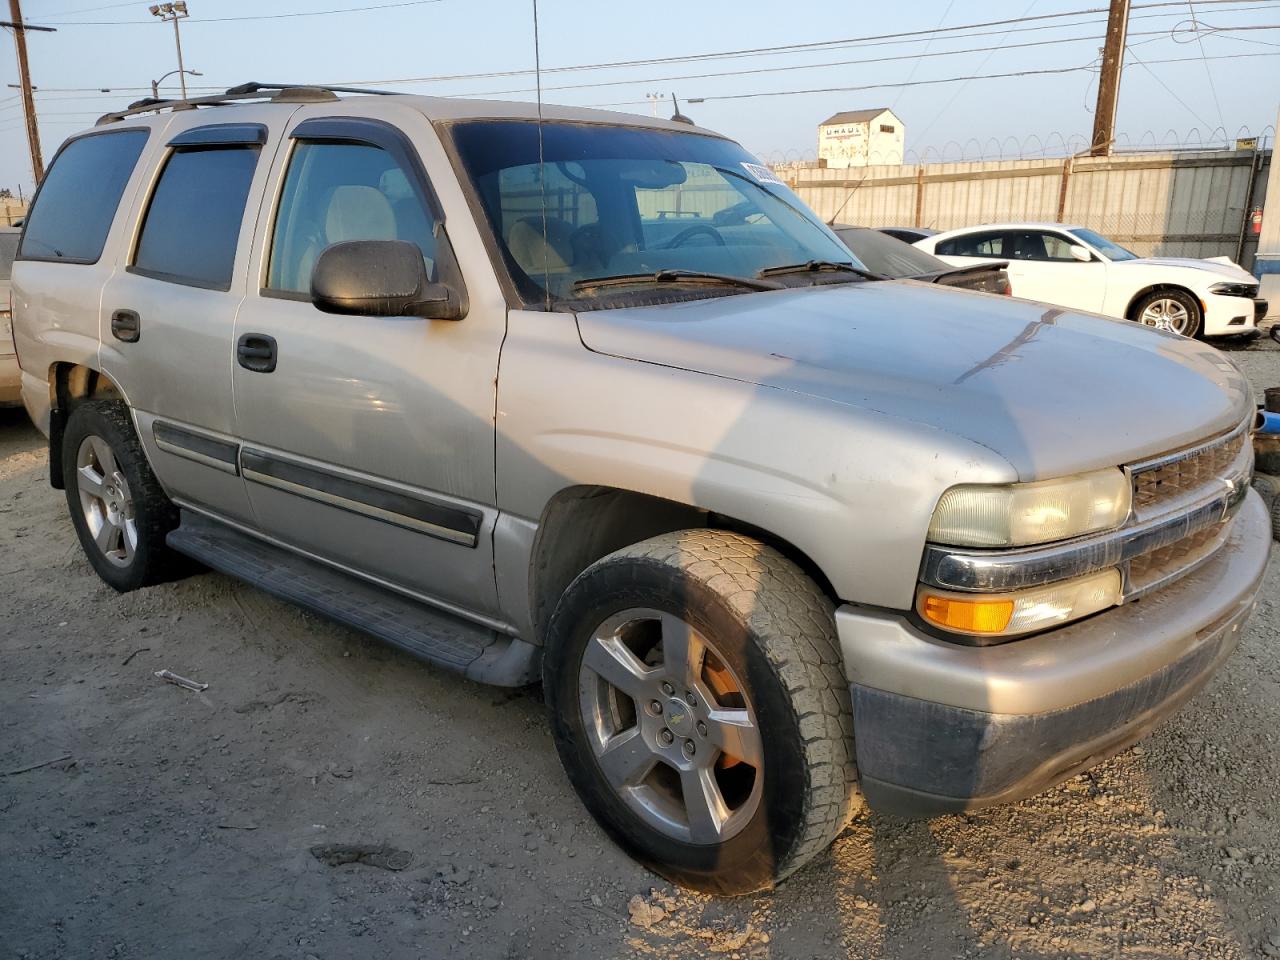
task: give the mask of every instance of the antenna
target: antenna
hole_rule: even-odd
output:
[[[675,122],[679,122],[694,126],[694,121],[681,113],[677,97],[673,91],[671,95],[675,111],[670,119]]]
[[[840,215],[853,197],[856,192],[866,180],[869,175],[869,171],[850,189],[844,200],[830,218],[826,222],[828,226],[833,226]]]
[[[547,312],[551,312],[552,302],[550,283],[548,225],[548,210],[543,132],[543,111],[540,60],[540,48],[538,6],[537,0],[532,0],[534,32],[538,151],[543,249],[543,261],[545,308]]]

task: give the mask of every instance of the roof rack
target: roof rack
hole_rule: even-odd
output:
[[[208,106],[216,106],[246,100],[267,100],[271,102],[294,103],[321,102],[338,99],[336,94],[343,93],[384,96],[397,95],[397,91],[313,84],[277,84],[249,82],[226,89],[225,93],[181,99],[144,98],[129,104],[125,110],[105,114],[98,119],[95,125],[117,122],[132,116],[169,110],[185,110]]]

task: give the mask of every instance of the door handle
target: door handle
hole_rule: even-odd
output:
[[[241,336],[237,344],[237,358],[241,367],[256,372],[269,373],[275,370],[277,359],[277,345],[274,338],[263,334],[249,333]]]
[[[136,311],[128,309],[118,309],[111,314],[111,330],[114,337],[123,342],[130,343],[137,342],[140,338],[140,316]]]

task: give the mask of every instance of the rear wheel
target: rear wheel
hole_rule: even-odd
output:
[[[1133,309],[1133,318],[1144,325],[1170,330],[1188,337],[1194,337],[1199,333],[1202,322],[1201,308],[1195,297],[1183,290],[1167,289],[1152,292],[1137,302]]]
[[[189,571],[189,565],[165,546],[165,535],[178,524],[178,511],[165,495],[151,470],[135,432],[126,405],[118,401],[96,401],[79,404],[71,413],[63,437],[64,486],[72,521],[90,564],[105,582],[121,593],[166,580]]]
[[[680,884],[709,892],[738,895],[771,886],[823,850],[848,820],[855,797],[851,708],[836,641],[831,603],[793,563],[760,542],[722,531],[694,530],[664,535],[618,551],[589,568],[568,588],[552,619],[543,680],[558,748],[569,777],[593,815],[620,845],[649,868]]]

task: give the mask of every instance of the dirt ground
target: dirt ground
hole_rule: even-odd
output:
[[[855,822],[827,853],[772,894],[721,901],[674,890],[615,850],[580,806],[559,767],[537,689],[512,693],[469,684],[213,573],[120,597],[101,584],[80,554],[61,494],[48,488],[43,443],[21,413],[0,415],[0,958],[499,958],[724,957],[728,960],[833,958],[1280,957],[1280,666],[1277,661],[1279,560],[1274,559],[1258,611],[1237,654],[1195,701],[1137,748],[1043,795],[1010,807],[916,824],[867,816]],[[1264,340],[1234,355],[1259,387],[1280,383],[1280,348]],[[152,678],[163,667],[210,684],[195,694]]]

